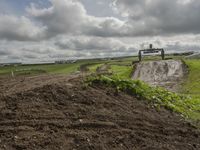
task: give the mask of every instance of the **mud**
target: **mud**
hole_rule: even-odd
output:
[[[177,91],[179,88],[180,84],[183,80],[187,73],[187,66],[180,60],[166,60],[162,61],[151,61],[138,63],[132,77],[134,79],[138,79],[148,83],[149,84],[153,86],[159,86],[167,88],[169,90],[173,91]]]
[[[0,149],[4,150],[20,150],[24,149],[33,150],[103,150],[125,150],[129,149],[142,150],[200,150],[200,131],[184,120],[178,115],[162,108],[158,110],[143,101],[122,93],[117,93],[114,89],[105,87],[101,85],[96,85],[92,87],[86,87],[82,85],[80,77],[68,76],[39,76],[35,77],[22,79],[18,78],[14,79],[4,78],[0,80],[1,89],[0,100]]]

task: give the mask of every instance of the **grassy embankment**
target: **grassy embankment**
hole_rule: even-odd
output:
[[[186,94],[190,94],[195,96],[195,95],[200,97],[200,59],[191,59],[189,60],[185,60],[185,61],[189,68],[189,74],[186,81],[185,80],[185,84],[183,86],[183,90],[182,92]]]
[[[192,113],[191,116],[191,117],[196,119],[200,121],[200,59],[188,59],[190,60],[185,60],[186,65],[187,64],[189,71],[189,73],[183,85],[183,87],[181,93],[183,94],[191,97],[191,99],[188,104],[194,105],[194,109],[193,107],[192,110],[196,110],[196,113]]]
[[[90,78],[88,83],[91,84],[99,83],[102,84],[116,88],[119,91],[127,92],[127,93],[135,96],[139,98],[140,99],[146,100],[158,108],[160,107],[164,107],[171,110],[175,112],[181,113],[184,117],[197,121],[200,119],[200,111],[199,113],[200,107],[200,101],[199,99],[195,99],[189,96],[179,94],[171,92],[168,91],[162,88],[154,87],[152,87],[140,81],[138,81],[127,79],[120,78],[115,76],[115,77],[102,76],[98,76],[96,77]]]
[[[144,99],[152,103],[157,107],[161,107],[161,106],[181,114],[186,118],[196,121],[200,121],[200,60],[185,60],[185,61],[189,68],[189,72],[188,76],[183,84],[183,88],[181,93],[176,93],[170,92],[162,88],[155,88],[148,85],[140,81],[135,81],[131,80],[129,75],[127,75],[131,73],[132,68],[130,68],[130,66],[122,66],[116,65],[116,66],[111,63],[111,71],[112,69],[114,75],[109,77],[107,76],[96,77],[91,79],[90,82],[93,83],[97,82],[106,84],[106,85],[115,87],[116,89],[120,91],[124,91],[134,95],[140,98],[140,99]],[[127,65],[128,61],[125,64]]]

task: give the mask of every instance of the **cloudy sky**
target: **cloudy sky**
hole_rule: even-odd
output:
[[[49,62],[61,59],[86,58],[107,57],[116,56],[135,55],[139,49],[148,47],[149,43],[153,43],[155,47],[161,47],[165,48],[167,52],[200,51],[200,0],[0,0],[0,63],[7,62],[19,62],[30,63]]]

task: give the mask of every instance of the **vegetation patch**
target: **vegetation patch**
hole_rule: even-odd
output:
[[[129,79],[133,71],[133,67],[131,66],[126,66],[112,65],[111,67],[112,73],[117,77],[115,78],[119,77],[125,79]]]
[[[19,69],[21,70],[17,70],[13,71],[13,75],[30,75],[39,74],[46,73],[46,71],[41,69]]]
[[[100,68],[106,65],[110,67],[109,68],[107,71],[109,74],[113,74],[115,76],[126,79],[129,79],[133,71],[133,66],[129,64],[125,63],[127,64],[120,64],[120,65],[116,63],[112,64],[114,63],[106,63],[104,64],[99,64],[91,65],[89,68],[90,72],[94,73],[97,72],[98,72],[99,68]]]
[[[185,117],[189,119],[191,119],[195,121],[200,121],[200,99],[196,98],[192,98],[192,97],[170,92],[162,88],[156,87],[152,87],[147,84],[143,82],[138,80],[124,79],[117,77],[110,77],[101,75],[99,76],[93,77],[89,77],[86,82],[89,85],[100,84],[104,84],[104,85],[116,88],[117,91],[122,91],[135,96],[139,99],[146,100],[157,108],[162,107],[164,107],[172,111],[177,112],[181,114]]]
[[[183,90],[182,92],[186,94],[191,94],[191,95],[200,97],[200,59],[191,59],[189,60],[184,60],[188,67],[189,71],[189,73],[187,79],[184,84],[183,86]]]

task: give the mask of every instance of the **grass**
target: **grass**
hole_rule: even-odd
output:
[[[127,92],[127,93],[135,96],[139,98],[140,99],[146,100],[157,108],[164,107],[175,112],[177,112],[181,114],[186,118],[190,119],[194,121],[200,121],[200,103],[199,99],[192,98],[192,97],[170,92],[162,88],[154,87],[152,87],[142,82],[137,80],[137,81],[129,79],[125,79],[117,77],[99,76],[95,76],[97,77],[91,77],[86,81],[89,85],[99,83],[97,84],[102,84],[116,88],[119,91]]]
[[[30,70],[42,70],[47,73],[70,73],[77,70],[79,68],[79,64],[53,64],[49,65],[31,65],[15,66],[7,66],[2,68],[1,66],[0,70],[0,74],[10,74],[13,70],[13,72],[17,72],[19,70],[25,70],[23,71]]]
[[[111,65],[111,70],[114,75],[125,79],[129,79],[131,75],[131,74],[133,71],[133,67],[131,66],[125,66]]]
[[[195,95],[200,97],[200,59],[191,59],[189,60],[185,60],[185,63],[188,65],[189,69],[189,73],[187,79],[184,84],[183,86],[183,90],[182,92],[186,94],[190,94],[195,96]]]
[[[118,61],[117,63],[111,63],[101,64],[103,63],[99,64],[96,64],[89,67],[90,72],[95,73],[97,68],[101,66],[106,65],[106,64],[110,66],[110,70],[107,71],[110,72],[114,75],[122,78],[126,78],[126,79],[130,78],[130,76],[133,71],[133,68],[130,64],[129,67],[126,63],[126,65],[119,64],[121,65],[117,65]]]
[[[91,72],[96,72],[96,69],[104,64],[99,63],[101,64],[96,64],[89,66],[90,73]]]
[[[29,72],[31,71],[29,70],[42,70],[44,72],[51,74],[68,74],[73,73],[77,71],[79,71],[79,69],[82,64],[86,64],[90,62],[89,60],[84,60],[86,61],[79,61],[75,63],[71,64],[53,64],[31,65],[26,65],[10,66],[0,67],[0,75],[6,75],[11,74],[12,70],[14,73],[17,72],[19,70],[24,70],[24,73]],[[94,61],[95,63],[95,60]],[[31,74],[32,76],[32,73]]]
[[[39,69],[19,69],[21,70],[16,70],[13,72],[15,76],[16,75],[34,75],[46,73],[46,71]]]
[[[33,75],[31,74],[36,74],[36,71],[29,71],[32,70],[40,70],[40,71],[52,74],[68,74],[73,73],[77,71],[79,71],[80,66],[84,64],[89,64],[88,66],[92,73],[93,72],[94,72],[98,66],[100,66],[106,63],[110,64],[111,63],[115,63],[116,65],[125,64],[129,64],[132,62],[130,61],[134,59],[137,57],[129,57],[127,58],[119,58],[108,60],[100,60],[96,59],[92,60],[82,60],[75,62],[77,63],[69,64],[53,64],[35,65],[26,65],[10,66],[0,67],[0,75],[10,75],[12,71],[15,72],[17,72],[17,70],[24,70],[22,74],[28,74]],[[39,71],[38,73],[40,73]]]
[[[193,117],[191,118],[195,118],[200,120],[200,59],[186,59],[184,61],[188,67],[189,71],[188,75],[185,81],[182,86],[182,90],[181,93],[186,95],[190,96],[192,100],[191,100],[185,103],[194,103],[196,106],[194,108],[196,111],[196,113],[193,113],[189,115]]]

